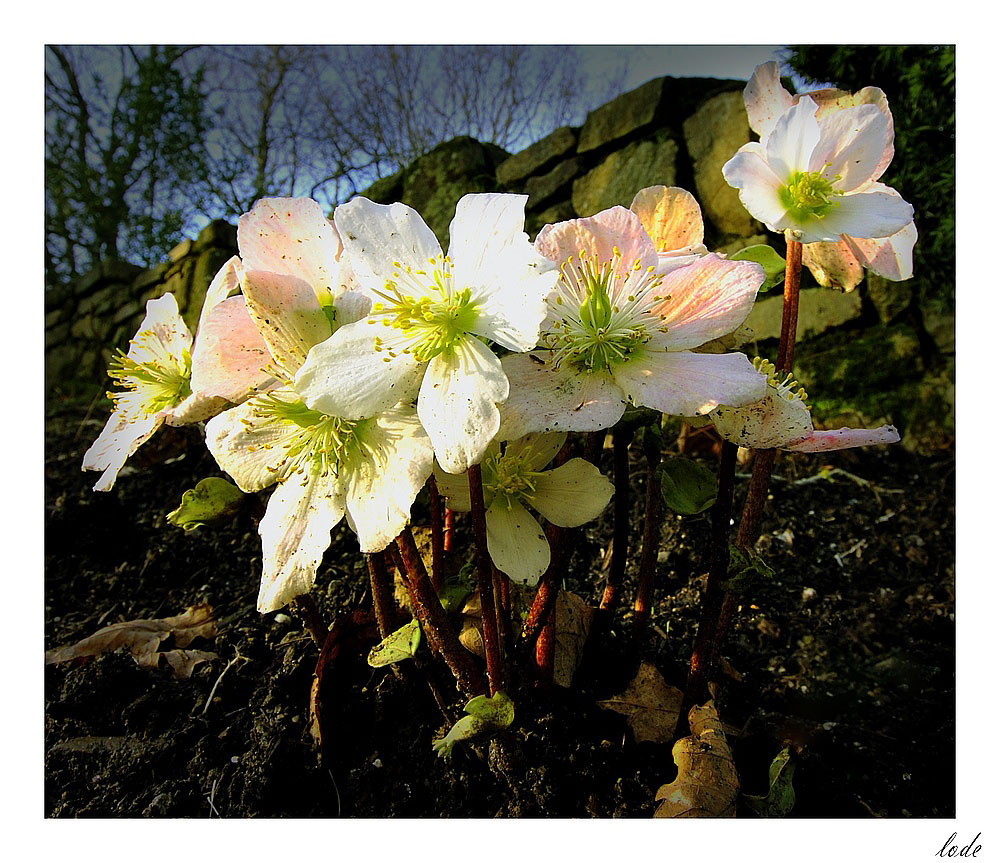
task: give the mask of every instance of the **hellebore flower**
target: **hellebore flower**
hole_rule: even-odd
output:
[[[546,350],[504,357],[503,366],[511,382],[511,396],[502,408],[501,439],[516,438],[533,431],[585,431],[611,427],[622,415],[627,403],[687,416],[706,413],[720,404],[742,404],[762,398],[767,384],[744,355],[695,353],[690,350],[733,331],[746,319],[765,276],[756,263],[731,261],[714,254],[696,256],[694,262],[661,275],[657,250],[636,213],[617,206],[592,217],[545,226],[536,238],[536,249],[560,266],[560,280],[548,300],[549,309],[540,340]]]
[[[544,470],[565,442],[566,433],[530,434],[510,443],[502,451],[498,441],[492,441],[481,465],[486,516],[488,552],[496,567],[516,582],[534,585],[549,566],[551,554],[549,544],[538,522],[524,506],[529,505],[550,522],[561,527],[574,527],[596,518],[610,502],[614,488],[595,466],[581,458],[574,458],[551,470]],[[471,502],[467,475],[448,475],[436,467],[435,474],[439,489],[448,499],[448,507],[457,511],[470,511]]]
[[[638,216],[643,227],[655,246],[659,260],[656,271],[662,275],[693,262],[709,252],[704,244],[704,225],[700,207],[691,193],[679,187],[667,187],[660,185],[645,188],[636,194],[629,209]]]
[[[912,278],[912,253],[918,235],[912,220],[893,235],[884,238],[866,239],[844,235],[836,242],[808,243],[803,247],[803,262],[811,271],[820,285],[851,290],[861,282],[864,267],[889,280],[898,281]],[[744,92],[744,100],[751,128],[759,134],[763,145],[783,113],[795,105],[802,97],[788,93],[781,84],[777,62],[771,61],[757,67]],[[854,94],[835,89],[816,90],[805,94],[817,104],[817,119],[844,109],[873,104],[885,115],[889,127],[881,157],[873,172],[875,178],[881,176],[893,158],[893,121],[884,92],[876,87],[866,87]],[[885,186],[886,191],[898,197],[898,193]]]
[[[215,459],[244,492],[256,492],[277,483],[259,527],[264,552],[258,611],[271,612],[312,588],[318,566],[330,543],[332,528],[345,516],[358,537],[362,552],[382,551],[408,522],[411,503],[432,470],[432,447],[412,408],[398,405],[363,420],[346,419],[307,407],[292,381],[312,346],[328,337],[336,321],[351,322],[358,309],[339,304],[345,293],[324,307],[311,282],[292,274],[250,270],[244,273],[243,288],[248,308],[268,348],[277,386],[214,418],[207,424],[206,442]]]
[[[763,141],[745,144],[722,169],[727,182],[739,190],[740,199],[751,215],[764,222],[771,231],[789,231],[793,238],[805,244],[820,242],[839,242],[842,236],[865,239],[890,237],[912,222],[913,209],[894,190],[876,181],[885,169],[884,155],[892,140],[892,129],[887,114],[874,104],[864,104],[820,114],[816,101],[804,95],[779,117]]]
[[[93,490],[110,491],[127,459],[164,424],[179,425],[200,422],[219,412],[229,403],[246,398],[251,388],[265,379],[259,368],[267,350],[248,316],[237,314],[241,297],[226,298],[239,284],[239,258],[229,259],[208,287],[192,351],[192,335],[181,317],[173,294],[148,301],[145,317],[131,342],[127,354],[119,350],[112,360],[108,374],[121,389],[107,394],[114,402],[114,410],[103,431],[84,456],[83,469],[103,471]]]
[[[500,362],[485,342],[492,341],[512,351],[526,351],[536,347],[547,296],[559,275],[551,264],[535,252],[523,231],[525,195],[477,194],[461,198],[452,222],[450,255],[443,255],[438,241],[416,211],[402,204],[379,205],[360,197],[337,208],[334,219],[359,286],[375,300],[367,319],[341,327],[331,338],[314,348],[295,378],[295,387],[309,408],[356,419],[371,416],[400,401],[417,397],[417,411],[443,470],[458,474],[479,461],[500,425],[498,406],[508,398],[509,384]]]
[[[807,395],[790,374],[780,381],[771,362],[757,358],[754,363],[768,379],[768,393],[762,400],[738,407],[720,406],[707,416],[724,439],[740,446],[757,449],[776,448],[800,452],[814,452],[836,450],[860,446],[895,443],[901,439],[894,426],[886,425],[876,429],[858,429],[818,430],[814,429],[809,406],[805,402]]]

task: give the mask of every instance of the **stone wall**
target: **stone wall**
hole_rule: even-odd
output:
[[[416,208],[447,249],[448,227],[460,196],[476,191],[503,191],[527,194],[526,228],[532,238],[544,224],[592,214],[616,204],[628,206],[637,191],[652,184],[679,185],[693,192],[704,209],[707,245],[712,251],[731,252],[751,243],[768,242],[784,253],[783,242],[750,217],[722,176],[721,167],[741,145],[753,139],[742,103],[743,81],[659,78],[621,96],[590,113],[581,127],[562,127],[515,155],[464,136],[446,143],[390,177],[379,180],[361,194],[381,204],[400,200]],[[949,444],[954,432],[954,311],[925,301],[934,288],[918,279],[896,284],[871,276],[850,294],[817,287],[804,272],[796,361],[796,374],[809,391],[816,418],[826,424],[875,425],[888,420],[900,426],[907,448],[924,449]],[[73,377],[101,380],[111,346],[123,346],[137,327],[145,300],[173,289],[190,325],[195,324],[205,288],[216,268],[235,251],[235,229],[218,221],[172,251],[169,261],[145,273],[121,264],[103,267],[80,282],[67,302],[46,304],[47,384],[57,386]],[[780,322],[780,289],[761,295],[749,321],[755,337],[744,350],[774,358]]]

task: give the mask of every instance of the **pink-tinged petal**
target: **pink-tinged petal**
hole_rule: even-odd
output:
[[[200,331],[206,319],[218,305],[225,301],[232,293],[240,288],[243,271],[242,262],[238,256],[232,256],[220,269],[211,282],[206,292],[199,318],[198,333]]]
[[[627,363],[614,368],[612,373],[615,381],[634,404],[676,415],[695,416],[707,413],[719,405],[743,405],[763,398],[766,392],[766,378],[758,372],[744,354],[698,354],[685,351],[657,351],[644,348],[636,351]]]
[[[889,138],[889,126],[887,117],[874,105],[864,105],[832,112],[819,121],[822,137],[812,154],[808,170],[821,172],[840,192],[851,192],[870,182],[875,169],[882,157]]]
[[[817,119],[842,109],[854,107],[858,104],[852,94],[846,91],[834,88],[825,88],[820,90],[810,91],[805,94],[817,104]]]
[[[862,446],[897,443],[900,439],[898,431],[890,424],[876,429],[860,429],[842,428],[838,430],[822,431],[815,431],[808,437],[798,442],[784,445],[783,449],[799,452],[822,452]]]
[[[812,170],[811,165],[813,154],[821,140],[821,129],[816,117],[817,105],[807,97],[802,97],[795,105],[780,116],[771,133],[763,144],[766,154],[766,161],[783,183],[795,172]]]
[[[147,301],[146,314],[130,344],[127,356],[138,363],[151,362],[159,364],[164,360],[164,352],[177,362],[186,351],[190,351],[192,344],[192,335],[180,315],[176,300],[172,293],[166,293],[161,297]]]
[[[136,414],[130,419],[120,412],[114,412],[110,417],[98,438],[85,453],[82,466],[82,470],[98,470],[104,472],[92,489],[96,491],[108,491],[113,488],[118,474],[129,457],[146,441],[150,438],[163,423],[164,417],[162,413],[152,415]]]
[[[551,555],[550,547],[544,533],[535,518],[517,501],[507,502],[505,498],[498,496],[486,511],[487,545],[489,554],[496,567],[514,581],[521,584],[534,585],[549,566]]]
[[[610,501],[615,487],[592,463],[580,458],[575,458],[552,470],[543,472],[535,480],[530,500],[531,505],[547,520],[561,527],[575,527],[597,518]]]
[[[416,361],[411,353],[403,353],[406,341],[400,330],[382,326],[374,319],[365,319],[341,327],[327,340],[313,347],[295,377],[295,389],[309,407],[329,415],[355,419],[373,416],[416,396],[427,365]],[[376,336],[380,342],[376,351]]]
[[[338,260],[342,249],[341,241],[332,223],[327,219],[318,203],[308,198],[266,198],[258,201],[250,212],[241,216],[238,223],[237,240],[245,270],[265,271],[298,278],[306,282],[318,297],[335,297],[340,293]]]
[[[379,415],[364,432],[364,442],[379,451],[385,459],[380,463],[366,461],[354,467],[348,480],[346,503],[350,523],[357,535],[362,553],[373,553],[385,549],[408,523],[413,501],[431,473],[434,460],[432,446],[412,407],[407,406]]]
[[[308,283],[297,277],[267,272],[248,270],[244,277],[243,290],[248,310],[275,361],[289,376],[294,374],[304,362],[311,348],[331,335],[330,323]]]
[[[917,238],[917,229],[913,222],[888,238],[876,239],[860,239],[846,236],[845,242],[857,255],[863,265],[874,273],[892,281],[899,281],[911,278],[913,274],[913,251]]]
[[[704,225],[700,207],[691,192],[678,187],[660,186],[647,187],[636,194],[630,208],[639,218],[642,225],[650,237],[659,255],[701,246],[704,239]]]
[[[664,275],[692,264],[709,253],[706,246],[701,245],[693,247],[689,247],[681,252],[658,255],[659,259],[654,271],[660,275]]]
[[[445,472],[456,474],[461,473],[480,461],[499,428],[500,416],[497,406],[508,398],[509,384],[499,359],[476,338],[466,337],[457,343],[451,351],[439,354],[430,361],[421,385],[417,403],[418,416],[433,444],[435,456]]]
[[[233,296],[217,304],[207,316],[203,316],[192,353],[191,385],[193,392],[208,396],[217,396],[235,404],[243,402],[253,389],[265,389],[275,379],[264,369],[272,363],[268,346],[249,313],[244,296]]]
[[[501,408],[500,440],[518,439],[531,432],[548,431],[588,431],[609,428],[621,418],[625,409],[624,396],[619,386],[605,372],[583,373],[568,365],[555,368],[551,360],[551,352],[539,351],[532,354],[507,355],[501,362],[510,382],[510,395]]]
[[[770,134],[778,120],[793,104],[793,98],[781,84],[778,62],[770,61],[757,66],[744,91],[744,99],[750,127],[764,140]]]
[[[621,206],[616,206],[591,217],[571,220],[543,227],[536,238],[535,247],[542,255],[560,266],[572,256],[576,262],[580,260],[581,252],[585,252],[591,261],[596,261],[598,266],[614,259],[615,247],[621,252],[616,269],[623,278],[632,268],[637,260],[641,270],[658,263],[656,249],[637,215]]]
[[[879,108],[886,116],[888,124],[887,142],[880,159],[872,173],[872,179],[877,180],[886,170],[894,155],[894,123],[885,93],[877,87],[866,87],[854,94],[854,100],[856,105],[871,104]]]
[[[668,298],[652,308],[650,313],[661,318],[661,323],[667,327],[667,332],[655,340],[655,346],[677,351],[693,348],[732,332],[744,321],[751,311],[759,289],[766,277],[761,265],[746,261],[731,261],[710,253],[693,263],[666,276],[656,292]]]
[[[213,396],[207,396],[201,393],[193,392],[178,405],[164,412],[164,419],[167,425],[176,427],[205,421],[217,415],[231,405],[227,399]]]
[[[535,432],[509,442],[505,451],[505,458],[515,457],[521,460],[525,469],[532,471],[539,471],[546,467],[555,457],[565,443],[568,436],[566,432]]]
[[[784,183],[775,173],[764,158],[763,149],[760,144],[752,143],[743,146],[723,167],[723,175],[728,184],[738,189],[741,202],[753,217],[763,222],[772,230],[781,230],[787,220],[787,211],[780,198],[779,193]]]
[[[845,240],[841,239],[836,242],[810,243],[802,246],[802,262],[810,271],[820,286],[839,288],[845,291],[853,290],[863,279],[863,268],[857,257]]]
[[[252,399],[211,419],[206,426],[206,444],[221,469],[228,473],[243,492],[252,493],[268,487],[281,476],[281,470],[286,458],[286,447],[299,430],[293,423],[264,422],[256,413],[256,400]],[[290,402],[298,400],[296,394],[287,387],[271,392],[274,396]]]
[[[821,218],[815,218],[800,226],[802,232],[801,243],[839,240],[842,235],[861,239],[890,237],[913,221],[913,207],[896,194],[881,190],[881,184],[874,184],[869,190],[835,198],[833,207]]]
[[[720,406],[711,412],[709,416],[722,438],[739,446],[758,449],[778,448],[811,434],[813,427],[810,411],[800,399],[780,395],[773,387],[769,387],[765,398],[740,407]]]
[[[276,488],[268,502],[266,513],[259,526],[263,552],[262,573],[257,604],[258,612],[265,613],[275,611],[297,597],[308,593],[315,581],[316,572],[331,541],[331,531],[344,515],[344,495],[339,482],[332,475],[320,476],[306,472],[302,474],[294,474]]]
[[[425,267],[431,257],[441,256],[441,247],[435,236],[416,210],[401,203],[384,205],[359,197],[337,207],[334,214],[334,220],[350,260],[350,265],[360,287],[366,292],[383,291],[387,280],[393,279],[394,261],[418,270]],[[404,280],[398,285],[401,292],[406,290],[407,284]]]

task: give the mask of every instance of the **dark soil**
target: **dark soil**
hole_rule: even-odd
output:
[[[709,530],[708,515],[667,518],[663,532],[652,626],[641,639],[630,635],[636,571],[630,561],[623,604],[599,650],[578,673],[572,690],[515,691],[516,720],[501,747],[459,746],[450,762],[437,757],[430,744],[447,726],[419,673],[398,677],[365,665],[367,645],[344,638],[339,658],[325,672],[323,711],[326,732],[322,759],[310,735],[309,693],[319,651],[294,616],[256,613],[260,550],[252,504],[227,525],[184,533],[163,518],[201,477],[221,475],[195,429],[166,429],[138,452],[110,494],[90,491],[98,475],[79,470],[83,453],[104,425],[104,409],[69,402],[50,406],[46,427],[45,648],[69,644],[114,621],[174,615],[201,601],[213,605],[221,628],[213,642],[191,645],[219,654],[186,680],[142,669],[124,652],[45,667],[45,812],[48,817],[449,816],[650,817],[656,789],[676,776],[670,745],[633,742],[623,717],[597,708],[594,701],[624,690],[641,660],[652,661],[672,685],[683,687],[705,578]],[[779,458],[759,550],[776,575],[752,588],[724,652],[729,665],[715,692],[745,793],[766,793],[768,763],[787,744],[797,752],[795,817],[955,816],[954,453],[915,456],[898,446],[811,456],[784,454]],[[338,526],[313,595],[325,617],[348,628],[351,614],[371,604],[364,561],[347,526]],[[611,506],[601,519],[578,533],[564,585],[596,606],[603,587],[600,561],[611,535]],[[640,545],[645,475],[640,447],[633,447],[632,547]],[[456,716],[463,699],[432,666]],[[736,501],[742,501],[748,468],[741,468]],[[826,464],[848,472],[815,479]],[[426,504],[418,499],[413,521],[426,520]],[[610,475],[610,451],[601,466]]]

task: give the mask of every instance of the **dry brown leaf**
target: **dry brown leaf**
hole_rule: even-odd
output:
[[[710,817],[733,816],[736,810],[739,782],[732,755],[721,722],[713,703],[709,701],[703,706],[692,706],[688,716],[692,734],[677,741],[672,749],[672,756],[678,769],[678,775],[674,781],[659,788],[654,798],[661,802],[653,817]]]
[[[217,657],[210,653],[183,650],[197,637],[212,639],[217,633],[212,607],[205,603],[189,607],[183,614],[161,619],[140,619],[109,625],[74,644],[47,651],[45,655],[46,664],[63,662],[113,651],[121,647],[127,648],[140,667],[150,669],[158,667],[161,657],[165,658],[178,678],[188,677],[196,663]],[[174,637],[175,650],[159,652],[160,643],[170,637]]]
[[[567,688],[571,686],[573,677],[582,657],[584,647],[595,611],[580,597],[572,592],[559,591],[556,601],[555,648],[553,662],[553,682]]]
[[[678,689],[668,685],[654,665],[644,661],[624,692],[612,698],[597,702],[598,707],[624,714],[636,742],[650,741],[668,744],[673,738],[679,716],[683,693]]]

